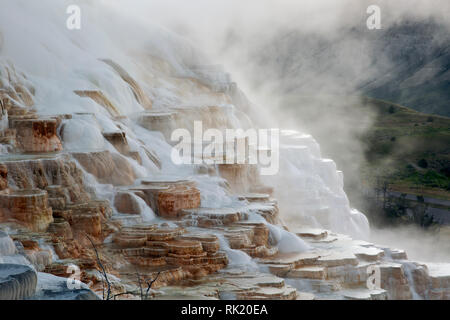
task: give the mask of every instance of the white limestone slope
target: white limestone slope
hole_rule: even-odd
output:
[[[65,28],[65,10],[70,1],[44,1],[34,2],[17,0],[5,2],[0,13],[0,30],[3,40],[0,53],[2,66],[13,67],[34,90],[35,108],[41,115],[71,114],[73,118],[64,120],[64,150],[69,151],[108,150],[112,153],[119,153],[103,136],[104,132],[125,131],[131,149],[142,154],[145,147],[152,149],[161,160],[162,166],[160,170],[145,157],[140,165],[130,157],[126,158],[138,178],[161,175],[169,175],[181,178],[196,174],[191,166],[175,166],[170,159],[171,148],[162,135],[142,128],[135,120],[135,115],[146,109],[137,101],[130,87],[112,67],[99,59],[109,58],[123,67],[139,84],[152,101],[152,109],[164,111],[173,106],[203,106],[214,105],[232,110],[229,115],[234,127],[249,127],[248,118],[241,112],[246,111],[251,119],[253,107],[220,68],[211,67],[203,55],[185,40],[159,27],[146,22],[138,17],[132,21],[100,2],[82,1],[84,23],[81,30],[72,31]],[[362,214],[351,208],[342,187],[342,173],[337,170],[334,162],[321,158],[319,146],[311,136],[293,132],[283,132],[280,154],[281,164],[279,175],[265,177],[266,184],[274,186],[281,210],[281,215],[289,223],[323,227],[360,238],[367,238],[369,230],[367,219]],[[220,181],[200,176],[195,176],[202,196],[202,206],[217,207],[229,205],[237,201],[225,192]],[[115,105],[115,110],[108,109],[90,99],[75,94],[74,90],[99,90]],[[112,189],[101,185],[94,179],[90,179],[96,191],[104,197],[113,198]],[[4,67],[1,73],[3,83],[9,78]],[[128,120],[118,121],[120,116],[128,116]]]

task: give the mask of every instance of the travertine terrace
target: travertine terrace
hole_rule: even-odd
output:
[[[170,141],[171,132],[178,127],[192,132],[194,121],[202,121],[204,129],[249,128],[262,125],[251,122],[257,110],[227,73],[216,66],[202,65],[187,44],[168,34],[160,39],[173,56],[131,49],[118,60],[89,53],[81,56],[86,65],[72,66],[68,60],[54,65],[55,74],[37,77],[20,62],[0,60],[0,299],[100,299],[105,297],[104,269],[113,294],[120,294],[116,299],[142,299],[138,285],[155,278],[149,299],[193,298],[212,299],[450,299],[450,265],[409,261],[405,251],[360,240],[369,234],[369,225],[364,215],[351,207],[343,190],[343,177],[332,160],[322,158],[319,145],[311,136],[295,131],[281,130],[280,171],[277,176],[261,177],[258,165],[248,163],[175,165],[170,157],[174,141]],[[50,284],[61,284],[74,273],[74,267],[79,270],[80,287],[73,289]],[[51,89],[57,83],[67,98],[55,103],[59,93]],[[373,267],[377,270],[378,287],[370,286]]]

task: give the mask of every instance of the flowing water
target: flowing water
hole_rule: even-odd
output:
[[[171,178],[194,181],[200,193],[201,208],[235,208],[248,206],[248,202],[239,199],[232,186],[220,174],[220,165],[207,168],[208,175],[195,165],[175,165],[171,159],[172,145],[163,132],[148,130],[154,123],[142,124],[139,116],[150,111],[157,113],[154,118],[175,114],[179,117],[174,123],[188,126],[191,120],[200,118],[210,127],[248,128],[257,125],[250,122],[258,112],[258,107],[249,102],[227,73],[219,68],[213,68],[202,53],[185,40],[160,27],[139,19],[131,22],[107,5],[89,1],[84,3],[85,21],[95,21],[94,25],[86,22],[81,31],[73,32],[64,27],[63,16],[56,13],[65,11],[66,1],[44,1],[34,2],[18,0],[6,2],[0,13],[0,31],[4,40],[1,48],[0,67],[1,83],[6,87],[14,81],[32,89],[35,109],[38,116],[65,116],[57,130],[63,144],[63,154],[69,156],[81,171],[86,190],[97,199],[108,200],[112,205],[118,188],[139,188],[143,179],[162,180]],[[282,130],[280,140],[280,168],[277,175],[257,177],[249,171],[235,175],[237,183],[245,189],[255,179],[260,179],[260,185],[272,187],[280,210],[280,219],[290,230],[299,227],[322,228],[363,240],[369,238],[369,224],[364,214],[351,207],[343,188],[343,175],[332,160],[322,158],[319,145],[312,136],[292,130]],[[260,215],[249,211],[247,221],[265,224],[269,230],[269,241],[280,254],[304,253],[312,250],[313,246],[282,227],[282,223],[269,223]],[[130,192],[131,199],[138,204],[140,214],[131,216],[112,208],[112,217],[126,226],[151,223],[175,225],[158,217],[149,203],[134,193]],[[228,257],[230,269],[240,268],[247,271],[266,270],[245,252],[232,248],[223,234],[213,229],[208,231],[218,237],[221,249]],[[14,155],[2,152],[1,161],[36,161],[59,156],[55,154]],[[115,135],[126,135],[126,144],[105,138]],[[94,99],[75,93],[81,91],[97,92]],[[121,73],[100,59],[106,58],[121,68]],[[0,238],[0,250],[7,251],[10,245]],[[53,177],[47,176],[45,185],[55,185]],[[0,130],[6,126],[7,116],[0,121]],[[11,79],[11,70],[15,70],[18,79]],[[405,264],[409,283],[413,279]],[[17,181],[10,179],[10,187],[14,188]],[[111,243],[113,237],[107,236],[105,243]],[[52,249],[53,260],[59,259]],[[93,16],[100,9],[104,14]],[[414,299],[418,296],[412,288]],[[149,97],[143,102],[142,95]],[[161,131],[173,129],[168,126]]]

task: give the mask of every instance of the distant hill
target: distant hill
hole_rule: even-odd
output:
[[[401,104],[422,112],[450,116],[450,32],[446,27],[432,20],[423,21],[402,21],[380,30],[368,30],[362,22],[356,27],[348,27],[331,35],[295,30],[278,31],[272,38],[262,38],[250,53],[254,84],[275,83],[277,93],[302,94],[310,94],[317,91],[335,94],[360,94]]]
[[[362,168],[366,181],[372,185],[375,183],[376,175],[383,176],[392,182],[392,189],[401,192],[426,195],[441,198],[450,199],[450,118],[421,113],[397,104],[385,101],[367,98],[365,102],[364,108],[376,109],[376,119],[372,127],[361,139],[367,146],[365,154],[366,163]]]
[[[360,98],[350,97],[346,99],[338,96],[334,99],[327,97],[326,101],[337,101],[325,105],[316,102],[315,98],[288,94],[282,102],[285,112],[298,122],[300,127],[309,132],[320,142],[323,155],[335,160],[339,169],[344,170],[345,189],[351,199],[364,188],[374,189],[381,180],[391,182],[391,190],[446,199],[450,199],[450,117],[426,114],[391,102],[367,97]],[[347,102],[342,106],[342,100]]]
[[[254,87],[280,99],[273,107],[274,112],[282,115],[283,121],[293,121],[295,126],[312,134],[320,143],[324,156],[334,159],[340,169],[344,171],[346,191],[350,198],[361,190],[362,185],[374,186],[377,178],[384,176],[390,180],[396,190],[450,199],[449,183],[450,161],[450,60],[450,33],[447,27],[429,18],[421,21],[402,20],[380,30],[368,30],[363,23],[356,22],[354,26],[344,27],[329,34],[298,29],[277,30],[274,35],[258,39],[248,54],[248,63],[244,65]]]
[[[431,21],[423,22],[411,22],[407,21],[393,26],[378,34],[373,40],[373,46],[376,50],[374,64],[381,72],[373,79],[368,79],[367,83],[359,88],[368,95],[373,97],[391,101],[407,106],[422,112],[450,116],[450,32],[443,27]],[[385,68],[376,57],[388,58],[392,65]]]

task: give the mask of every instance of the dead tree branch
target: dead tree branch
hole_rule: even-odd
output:
[[[85,234],[87,238],[90,242],[95,252],[97,260],[97,262],[99,265],[102,271],[102,273],[107,285],[107,291],[106,300],[110,300],[111,296],[111,284],[107,276],[106,270],[105,269],[101,261],[99,256],[98,251],[94,243],[90,237],[86,234]],[[104,293],[103,295],[103,299],[105,299]]]
[[[145,281],[148,287],[147,288],[145,296],[145,300],[147,300],[149,292],[151,288],[154,283],[158,278],[161,273],[161,271],[159,271],[155,278],[149,281],[148,280],[150,279],[148,279]]]
[[[143,299],[143,290],[141,280],[140,275],[137,271],[138,281],[138,282],[140,290],[140,295],[142,301]]]
[[[115,294],[111,297],[113,298],[111,299],[116,300],[116,297],[123,295],[129,294],[134,295],[136,295],[136,292],[128,291],[126,291],[121,293]]]

